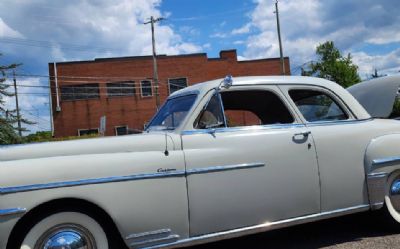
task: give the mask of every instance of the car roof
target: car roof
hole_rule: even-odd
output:
[[[300,76],[247,76],[243,77],[232,77],[232,86],[243,85],[260,85],[273,84],[275,85],[286,84],[311,85],[316,85],[325,87],[330,89],[338,87],[336,83],[320,78]],[[175,92],[170,97],[174,97],[188,91],[197,91],[201,92],[205,90],[207,91],[213,88],[218,87],[223,80],[223,78],[214,80],[195,84]]]
[[[248,76],[244,77],[232,77],[232,86],[259,85],[302,85],[317,86],[329,89],[342,99],[345,103],[351,110],[355,116],[359,119],[367,119],[372,117],[368,113],[349,92],[342,87],[338,84],[334,82],[325,79],[313,77],[299,76]],[[219,86],[223,80],[222,78],[214,80],[196,84],[177,91],[171,94],[169,98],[174,98],[178,96],[192,93],[196,93],[202,95],[206,94],[210,90]]]

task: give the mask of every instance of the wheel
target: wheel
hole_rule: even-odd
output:
[[[23,249],[58,249],[62,248],[69,249],[109,249],[109,242],[106,234],[103,228],[96,220],[85,214],[77,212],[67,212],[65,211],[52,214],[32,225],[29,231],[22,237],[23,239],[21,245],[16,248]]]
[[[387,208],[387,210],[390,215],[396,222],[400,223],[400,175],[398,172],[397,174],[393,174],[389,176],[385,189],[385,204]]]

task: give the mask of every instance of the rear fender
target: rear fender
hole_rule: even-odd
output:
[[[396,174],[400,173],[400,134],[391,134],[378,137],[372,140],[371,141],[366,150],[365,159],[365,167],[367,180],[369,201],[372,209],[380,209],[384,204],[385,190],[388,178],[392,174]]]

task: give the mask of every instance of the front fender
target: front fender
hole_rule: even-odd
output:
[[[366,150],[365,159],[365,169],[367,177],[368,192],[370,204],[373,209],[378,209],[382,207],[384,203],[385,189],[387,181],[389,175],[396,171],[400,170],[400,134],[390,134],[375,138],[371,141]]]

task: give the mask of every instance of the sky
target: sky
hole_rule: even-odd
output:
[[[12,63],[23,63],[17,70],[17,83],[26,87],[17,87],[20,93],[20,109],[25,117],[36,122],[33,126],[27,127],[32,131],[50,129],[49,100],[46,88],[35,87],[48,85],[48,63],[75,60],[91,60],[95,58],[107,57],[151,55],[151,31],[149,25],[144,25],[150,16],[166,18],[156,24],[156,43],[157,53],[171,55],[193,53],[207,53],[209,57],[219,57],[219,50],[236,49],[240,60],[279,57],[279,49],[276,29],[275,0],[93,0],[0,0],[0,65]],[[376,68],[379,74],[394,74],[400,72],[400,1],[396,0],[296,0],[279,0],[279,9],[284,56],[289,56],[292,74],[299,74],[302,66],[316,59],[315,52],[316,46],[329,40],[334,42],[344,55],[350,53],[354,63],[358,65],[361,78],[366,79]],[[15,98],[6,98],[9,109],[15,108]]]

